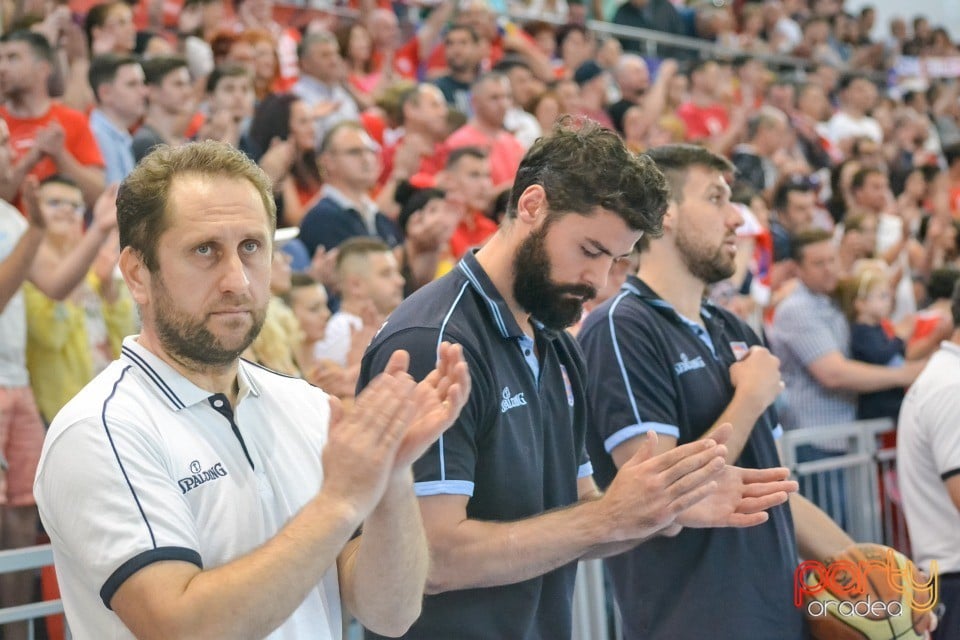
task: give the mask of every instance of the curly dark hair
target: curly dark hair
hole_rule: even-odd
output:
[[[519,197],[530,186],[539,185],[544,189],[550,210],[549,221],[572,212],[589,216],[601,208],[616,213],[630,228],[656,237],[662,233],[662,220],[667,208],[668,188],[663,175],[650,159],[630,153],[616,133],[592,121],[566,117],[558,121],[551,136],[538,139],[525,155],[518,169],[506,210],[506,218],[516,218]]]

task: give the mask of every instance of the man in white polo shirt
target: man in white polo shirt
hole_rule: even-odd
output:
[[[955,287],[951,302],[955,330],[950,340],[943,342],[909,390],[902,404],[898,422],[897,453],[898,475],[903,498],[903,504],[915,560],[928,574],[937,573],[939,578],[940,602],[946,605],[933,640],[955,639],[960,626],[960,429],[957,421],[960,414],[960,293],[960,287]]]
[[[238,359],[262,327],[268,298],[275,209],[266,175],[240,153],[223,143],[203,142],[174,149],[162,147],[143,160],[122,184],[118,198],[122,272],[142,315],[142,333],[125,341],[122,355],[58,414],[47,436],[34,488],[41,515],[51,540],[68,622],[76,638],[199,637],[341,638],[341,602],[365,625],[391,635],[402,634],[419,615],[428,557],[409,466],[456,417],[469,391],[469,378],[459,349],[445,344],[435,373],[418,385],[406,374],[407,354],[397,351],[384,375],[345,413],[320,390]]]

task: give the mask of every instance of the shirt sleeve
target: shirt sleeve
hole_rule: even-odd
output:
[[[678,394],[674,381],[674,374],[667,360],[657,347],[658,340],[650,334],[650,323],[642,322],[617,311],[619,306],[615,303],[606,310],[602,320],[588,324],[579,337],[588,365],[587,387],[588,417],[592,428],[600,434],[606,451],[610,453],[619,445],[650,430],[679,439],[684,438],[679,429]]]
[[[481,359],[465,347],[464,354],[471,377],[471,393],[457,420],[428,450],[414,465],[415,489],[418,496],[448,494],[473,496],[479,439],[484,436],[485,426],[493,423],[486,408],[498,406],[490,384],[491,377]],[[377,374],[383,371],[390,356],[396,349],[405,349],[410,355],[410,373],[418,382],[427,376],[436,366],[438,343],[438,331],[434,329],[410,329],[396,333],[377,343],[364,356],[357,390],[364,388]],[[443,340],[458,342],[450,333],[446,332]]]
[[[928,396],[923,412],[929,430],[932,456],[936,471],[944,481],[953,476],[960,474],[960,431],[957,427],[957,417],[960,413],[960,387],[953,385],[944,389],[939,393]]]
[[[45,452],[35,483],[35,493],[42,521],[54,545],[86,568],[84,579],[91,590],[99,591],[105,606],[109,608],[112,597],[127,579],[142,568],[159,561],[185,561],[202,567],[198,534],[189,507],[170,474],[159,446],[145,431],[128,421],[113,419],[105,409],[105,419],[84,419],[67,427],[56,436]]]

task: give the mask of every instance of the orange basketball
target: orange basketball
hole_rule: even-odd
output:
[[[932,608],[937,596],[937,584],[925,576],[903,554],[882,545],[865,543],[851,546],[827,563],[804,563],[802,574],[804,597],[803,605],[812,636],[818,640],[921,640],[928,623],[924,613]]]

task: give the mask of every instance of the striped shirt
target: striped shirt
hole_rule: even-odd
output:
[[[812,292],[803,283],[798,283],[794,292],[778,306],[769,335],[772,351],[781,359],[781,372],[786,388],[778,405],[781,422],[786,430],[846,423],[855,421],[857,394],[851,391],[826,389],[814,378],[808,368],[811,363],[832,352],[837,352],[846,358],[850,357],[850,329],[846,318],[829,296]],[[843,447],[832,445],[826,448],[839,449]]]

